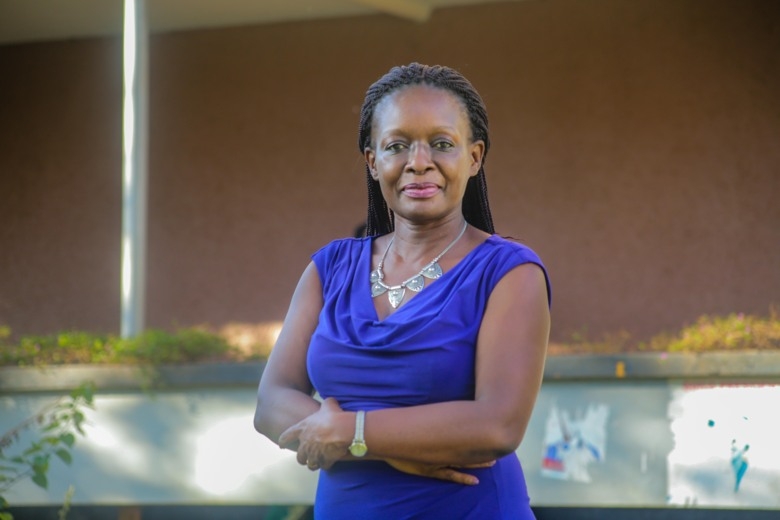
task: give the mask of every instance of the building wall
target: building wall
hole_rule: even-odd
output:
[[[367,86],[394,65],[414,61],[449,64],[469,76],[488,104],[493,145],[485,165],[497,231],[522,240],[543,256],[553,280],[553,340],[560,341],[585,330],[590,337],[623,329],[641,337],[689,323],[702,313],[766,313],[780,298],[780,6],[774,0],[590,0],[533,0],[437,10],[427,24],[376,16],[153,35],[150,44],[150,161],[147,325],[160,327],[282,320],[298,277],[313,251],[334,237],[349,236],[365,215],[364,170],[356,145],[357,114]],[[0,320],[19,333],[40,333],[69,328],[118,332],[121,207],[121,46],[118,38],[0,46]]]

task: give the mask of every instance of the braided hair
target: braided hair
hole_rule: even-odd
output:
[[[470,82],[456,70],[445,66],[430,66],[416,63],[395,67],[368,88],[361,111],[358,140],[358,148],[361,153],[371,145],[371,132],[375,109],[382,99],[401,88],[413,85],[426,85],[448,91],[457,97],[463,104],[468,114],[473,140],[482,140],[484,144],[483,160],[477,175],[469,178],[467,183],[462,204],[463,215],[468,223],[491,234],[495,232],[488,200],[484,166],[484,161],[490,147],[487,112],[484,102]],[[393,215],[382,194],[378,181],[374,180],[366,164],[366,174],[368,189],[368,213],[365,236],[376,236],[391,232],[394,228]]]

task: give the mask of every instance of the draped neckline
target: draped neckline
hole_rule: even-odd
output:
[[[459,272],[475,253],[482,248],[497,235],[492,234],[474,247],[450,269],[443,273],[441,277],[429,286],[428,282],[422,291],[396,310],[383,317],[380,317],[373,297],[371,295],[371,286],[367,283],[360,285],[359,290],[361,303],[365,305],[365,308],[370,308],[370,316],[373,322],[379,324],[383,323],[404,311],[407,307],[421,305],[418,301],[425,293],[435,287],[439,286],[440,283],[449,281],[454,275],[453,273]],[[377,236],[372,236],[366,243],[363,253],[366,258],[364,261],[369,265],[360,270],[365,272],[364,280],[368,281],[368,274],[373,270],[372,259],[373,244]]]

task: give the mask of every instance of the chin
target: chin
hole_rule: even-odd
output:
[[[425,223],[434,222],[445,219],[449,213],[438,211],[407,211],[394,212],[396,215],[410,221],[417,223]]]

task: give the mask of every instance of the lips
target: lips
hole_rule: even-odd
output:
[[[403,193],[407,196],[413,198],[428,198],[433,196],[439,191],[439,187],[433,183],[412,183],[403,187]]]

